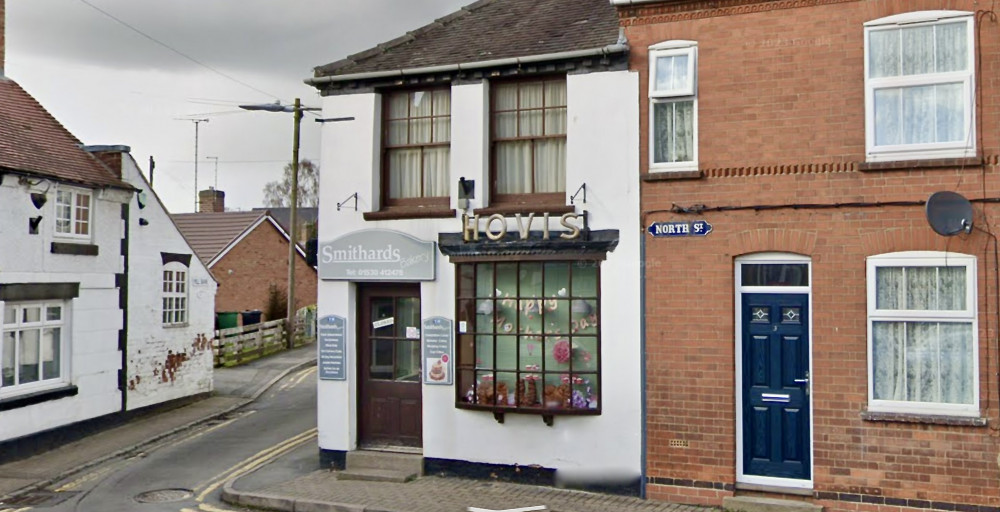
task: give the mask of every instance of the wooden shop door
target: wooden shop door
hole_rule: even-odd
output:
[[[363,285],[359,286],[358,358],[359,392],[359,443],[363,448],[422,447],[422,414],[420,340],[420,284]]]

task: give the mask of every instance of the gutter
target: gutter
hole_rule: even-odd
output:
[[[308,85],[317,86],[331,83],[392,77],[399,77],[488,68],[534,63],[557,60],[563,60],[595,56],[602,56],[628,52],[629,46],[625,41],[597,48],[509,58],[491,60],[468,63],[382,71],[367,72],[343,75],[334,75],[308,78],[303,81]]]

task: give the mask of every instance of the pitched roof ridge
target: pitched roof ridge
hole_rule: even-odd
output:
[[[471,4],[462,7],[458,10],[436,19],[432,22],[413,30],[407,32],[403,35],[377,45],[373,47],[348,56],[332,63],[314,68],[314,72],[321,70],[328,73],[349,65],[357,64],[361,61],[383,54],[387,53],[393,49],[414,41],[419,36],[436,29],[445,27],[449,24],[499,0],[479,0]]]

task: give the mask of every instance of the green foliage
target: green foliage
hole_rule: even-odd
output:
[[[267,302],[265,307],[264,314],[268,320],[275,320],[287,317],[287,295],[284,289],[278,287],[275,283],[271,283],[268,290]]]
[[[318,165],[309,160],[303,160],[299,162],[298,175],[298,183],[297,202],[299,207],[314,207],[318,205],[319,169]],[[290,198],[292,178],[292,163],[285,165],[283,176],[281,180],[267,183],[264,187],[264,206],[274,208],[291,206]]]

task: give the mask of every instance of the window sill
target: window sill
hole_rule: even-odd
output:
[[[365,221],[407,219],[428,218],[452,218],[456,216],[456,210],[447,207],[433,206],[428,207],[391,207],[378,211],[362,213]]]
[[[691,170],[689,171],[656,171],[644,173],[640,176],[641,180],[645,182],[667,181],[680,180],[686,180],[699,179],[703,178],[703,173],[699,170]]]
[[[577,210],[574,205],[553,204],[549,205],[542,203],[537,205],[525,204],[508,204],[492,205],[488,207],[473,209],[474,215],[488,215],[499,214],[507,216],[517,214],[543,213],[558,214],[573,213]]]
[[[69,385],[62,387],[29,393],[23,395],[13,396],[8,398],[0,399],[0,412],[34,405],[48,401],[74,396],[78,395],[78,390],[77,386]]]
[[[872,162],[863,162],[858,164],[858,170],[862,172],[889,171],[900,171],[926,169],[937,169],[961,167],[974,167],[983,165],[984,162],[982,157],[969,157],[967,158],[949,158],[927,159]]]
[[[541,408],[543,407],[519,407],[511,406],[507,407],[499,406],[473,404],[462,402],[458,402],[454,406],[459,409],[484,411],[493,413],[494,419],[502,425],[505,421],[505,414],[524,414],[541,416],[544,423],[550,427],[554,425],[554,416],[594,416],[601,415],[601,409]]]
[[[51,253],[56,254],[76,255],[87,256],[97,256],[100,248],[96,245],[84,243],[60,242],[54,242],[51,243]]]
[[[161,324],[162,328],[166,329],[185,328],[189,326],[189,323],[185,322],[181,323],[163,324]]]
[[[862,411],[861,416],[862,420],[876,422],[886,422],[941,425],[958,426],[983,427],[987,426],[987,418],[937,415],[909,413]]]

